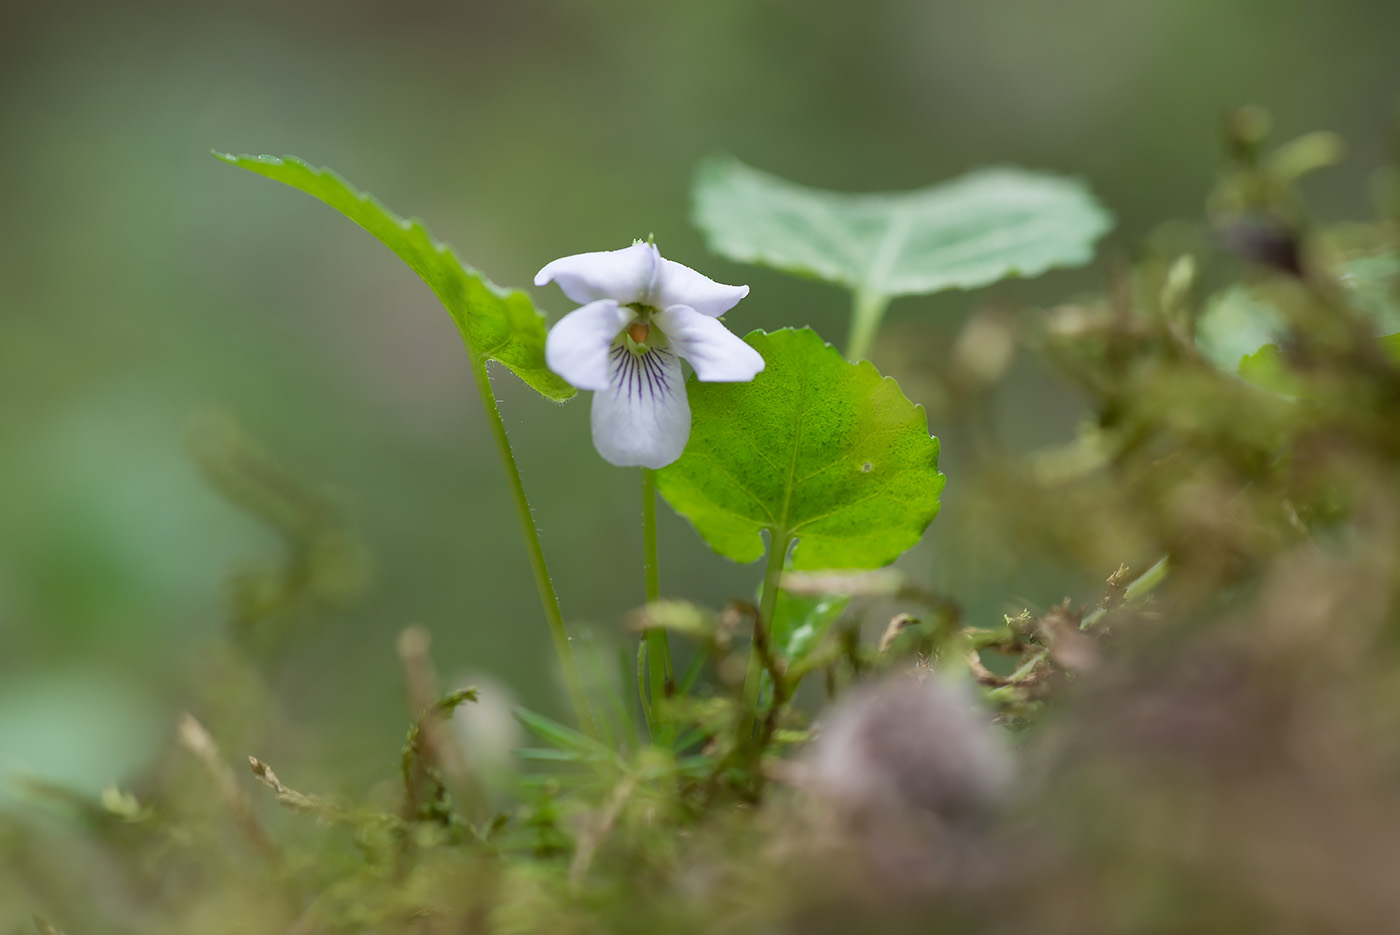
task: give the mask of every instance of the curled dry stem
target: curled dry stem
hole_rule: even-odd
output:
[[[249,756],[248,761],[252,773],[257,780],[274,792],[279,803],[296,810],[311,813],[325,813],[330,807],[325,802],[292,789],[284,785],[270,766],[253,756]]]

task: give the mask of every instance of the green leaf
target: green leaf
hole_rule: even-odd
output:
[[[751,562],[764,553],[763,532],[781,549],[796,537],[791,566],[798,570],[875,568],[889,563],[917,542],[938,511],[944,479],[937,469],[938,440],[929,436],[925,411],[908,400],[893,379],[881,376],[870,362],[851,364],[810,329],[784,329],[768,335],[758,330],[744,339],[764,357],[767,368],[750,383],[702,383],[692,378],[687,384],[693,419],[691,438],[680,460],[657,472],[657,488],[675,510],[685,516],[715,551],[737,562]]]
[[[935,186],[905,193],[849,194],[806,188],[751,168],[731,158],[709,160],[700,167],[694,186],[695,220],[713,251],[737,261],[760,264],[841,284],[862,295],[892,297],[980,287],[1012,275],[1034,276],[1056,267],[1083,265],[1092,259],[1094,242],[1111,227],[1111,218],[1080,181],[1005,167],[981,170]]]
[[[523,707],[517,706],[514,710],[515,716],[531,733],[572,757],[582,760],[619,762],[614,751],[599,741],[593,739],[582,733]]]
[[[1222,371],[1238,374],[1264,388],[1290,395],[1297,389],[1279,352],[1278,343],[1287,333],[1286,321],[1267,285],[1253,286],[1236,284],[1211,297],[1196,325],[1196,343],[1203,356]],[[1400,256],[1384,254],[1351,258],[1336,267],[1336,278],[1353,307],[1371,319],[1384,347],[1393,348],[1398,342],[1395,336],[1400,333]]]
[[[550,747],[543,748],[517,748],[512,752],[518,759],[533,761],[558,762],[587,762],[603,759],[610,759],[600,754],[589,755],[577,750]]]
[[[1343,264],[1338,279],[1355,305],[1375,320],[1378,335],[1389,336],[1400,333],[1400,254],[1379,254],[1374,256],[1357,257]]]
[[[1197,323],[1196,334],[1198,347],[1207,360],[1224,371],[1238,373],[1242,360],[1252,356],[1266,346],[1273,346],[1284,331],[1283,319],[1273,304],[1257,295],[1249,286],[1236,284],[1213,296]]]
[[[790,662],[805,658],[831,626],[841,615],[850,602],[850,597],[829,595],[797,595],[781,589],[776,600],[773,619],[770,625],[771,641],[780,657]]]
[[[544,356],[546,330],[543,317],[524,292],[500,288],[460,261],[448,246],[438,241],[415,219],[404,219],[388,210],[368,193],[361,192],[330,170],[315,168],[297,159],[215,153],[216,158],[308,193],[344,214],[390,249],[425,281],[452,317],[469,352],[480,360],[498,360],[544,397],[561,402],[575,395],[575,390],[547,367]]]
[[[22,791],[26,781],[34,791],[51,785],[83,797],[96,797],[105,786],[136,773],[162,749],[164,727],[161,709],[132,685],[99,671],[67,671],[24,674],[23,670],[7,673],[0,687],[0,812],[13,804],[11,797]]]

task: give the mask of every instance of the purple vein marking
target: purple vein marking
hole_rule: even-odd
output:
[[[662,359],[672,357],[670,349],[653,347],[643,354],[634,354],[624,346],[619,345],[613,349],[610,355],[613,363],[612,374],[612,383],[615,396],[625,391],[630,402],[633,398],[634,389],[637,403],[643,401],[644,390],[654,405],[658,400],[658,396],[663,398],[670,395],[671,389],[665,363]]]

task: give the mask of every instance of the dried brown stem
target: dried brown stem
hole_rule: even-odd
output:
[[[177,739],[180,745],[198,761],[212,781],[216,791],[232,815],[237,826],[247,839],[260,850],[270,855],[277,854],[277,848],[262,826],[250,800],[239,783],[232,768],[222,755],[212,736],[199,721],[187,713],[182,716],[177,726]]]

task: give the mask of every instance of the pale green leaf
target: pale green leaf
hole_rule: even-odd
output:
[[[1275,306],[1246,285],[1236,284],[1213,296],[1198,321],[1196,329],[1197,344],[1203,356],[1222,370],[1237,373],[1242,360],[1253,355],[1267,345],[1273,345],[1283,333],[1283,321]]]
[[[301,190],[341,212],[389,248],[424,280],[452,316],[469,352],[481,360],[498,360],[546,398],[559,401],[572,397],[576,391],[547,367],[544,356],[546,330],[543,318],[524,292],[500,288],[460,261],[448,246],[436,240],[417,219],[404,219],[391,212],[369,194],[358,190],[332,171],[316,168],[292,157],[243,156],[215,153],[216,158]]]
[[[54,785],[83,796],[96,797],[104,786],[126,780],[161,750],[163,727],[162,711],[133,686],[102,673],[77,671],[22,675],[9,673],[0,688],[0,809],[9,805],[11,796],[22,790],[16,783],[33,782],[36,787]]]
[[[681,459],[657,473],[657,487],[673,508],[686,517],[714,550],[735,561],[750,562],[764,554],[763,533],[782,548],[795,537],[797,544],[791,558],[794,569],[863,569],[884,566],[916,543],[937,512],[944,479],[937,469],[938,441],[929,435],[925,411],[907,400],[894,379],[882,377],[870,362],[851,364],[810,329],[786,329],[770,334],[755,331],[744,339],[764,357],[767,368],[750,383],[702,383],[692,378],[687,385],[693,416],[692,435]]]
[[[1287,381],[1286,366],[1280,358],[1278,343],[1287,333],[1285,318],[1267,284],[1256,286],[1236,284],[1216,294],[1208,301],[1196,327],[1196,343],[1203,357],[1225,372],[1237,373],[1272,390],[1283,392],[1282,384]],[[1400,256],[1385,253],[1348,259],[1337,266],[1336,279],[1355,308],[1370,319],[1387,348],[1397,343],[1390,338],[1400,332]]]
[[[800,595],[781,590],[778,594],[770,627],[770,638],[779,656],[788,661],[804,659],[845,610],[850,601],[850,597],[831,595]]]
[[[713,251],[737,261],[760,264],[841,284],[860,294],[887,297],[981,287],[1011,275],[1034,276],[1053,268],[1083,265],[1092,259],[1094,242],[1110,228],[1112,219],[1078,180],[1008,168],[984,169],[932,187],[904,193],[848,194],[805,188],[724,157],[701,165],[694,187],[695,219]]]
[[[1357,257],[1343,264],[1339,276],[1341,284],[1357,307],[1374,319],[1378,335],[1388,336],[1400,333],[1400,255],[1384,253],[1371,256]]]
[[[1205,358],[1222,371],[1237,375],[1256,386],[1285,397],[1296,396],[1302,391],[1281,356],[1278,344],[1286,330],[1282,314],[1266,293],[1246,285],[1236,284],[1213,296],[1197,322],[1196,333],[1197,346]]]

